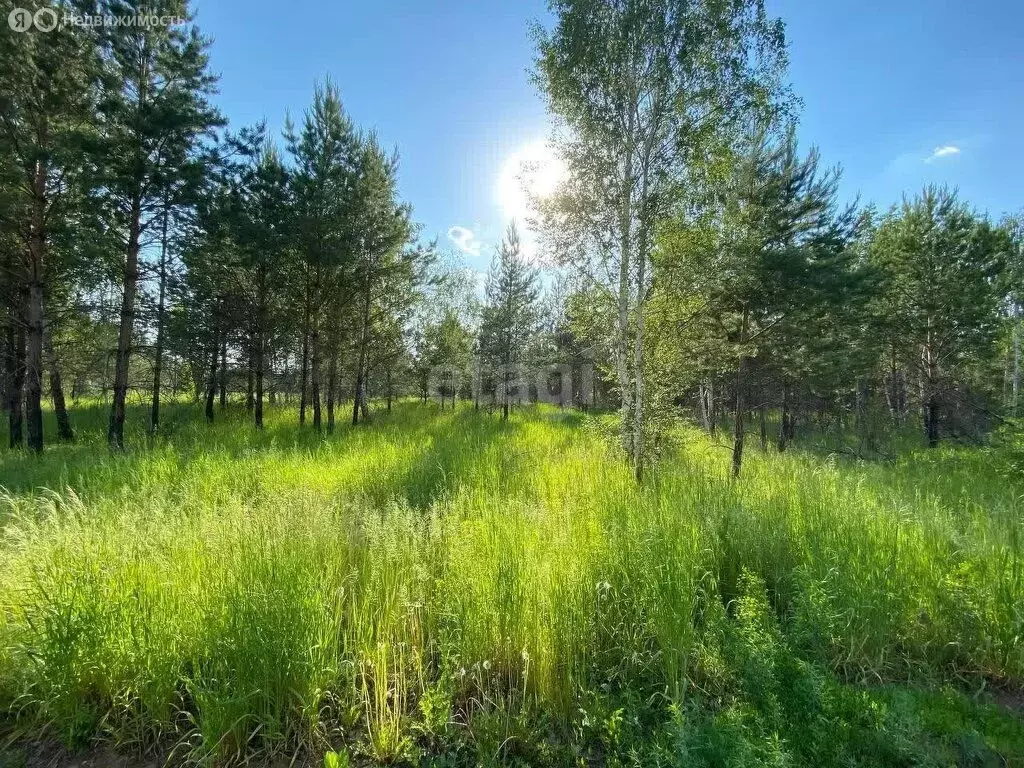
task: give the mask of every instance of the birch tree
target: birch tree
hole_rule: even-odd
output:
[[[773,104],[785,59],[783,25],[768,18],[761,0],[726,3],[672,0],[556,0],[552,5],[556,19],[553,31],[538,30],[536,79],[558,124],[556,142],[567,166],[567,180],[552,202],[542,207],[542,220],[556,251],[564,259],[583,258],[593,266],[615,303],[614,359],[621,405],[622,443],[638,480],[643,478],[646,450],[644,309],[651,288],[651,259],[658,222],[667,215],[686,182],[688,167],[704,162],[708,142],[739,113]]]

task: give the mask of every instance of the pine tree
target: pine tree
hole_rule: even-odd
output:
[[[264,385],[267,363],[268,342],[273,329],[281,317],[282,303],[276,289],[284,284],[286,270],[292,253],[294,214],[288,173],[274,146],[268,145],[263,148],[254,165],[246,170],[234,192],[236,240],[239,251],[239,266],[238,275],[245,303],[246,325],[250,331],[251,368],[254,379],[254,423],[257,428],[263,428]]]
[[[50,331],[44,307],[46,294],[50,292],[59,272],[54,263],[53,232],[67,225],[80,198],[83,162],[82,145],[94,104],[93,82],[96,72],[94,48],[86,33],[76,27],[60,27],[47,33],[7,34],[0,36],[0,160],[5,166],[5,175],[16,182],[5,189],[15,195],[4,208],[3,230],[17,233],[21,257],[13,261],[12,282],[22,286],[24,311],[9,314],[25,325],[25,416],[29,449],[40,452],[44,443],[41,403],[45,352]],[[62,440],[73,437],[61,395],[59,368],[51,353],[51,372]]]
[[[508,420],[511,389],[524,386],[517,373],[517,368],[523,360],[528,342],[537,322],[537,302],[540,294],[537,270],[528,263],[522,254],[520,238],[516,226],[513,221],[508,227],[501,245],[497,248],[488,273],[486,289],[486,304],[483,310],[480,332],[480,348],[482,357],[496,376],[495,386],[501,396],[502,418]]]
[[[351,226],[359,142],[354,126],[345,111],[337,88],[329,81],[316,88],[313,105],[306,113],[299,133],[289,122],[285,130],[288,147],[295,166],[293,177],[297,240],[301,257],[299,276],[302,294],[301,345],[301,385],[299,423],[305,424],[307,406],[312,404],[314,427],[321,429],[321,384],[323,341],[321,334],[325,311],[329,311],[336,335],[351,292],[352,266],[355,255],[354,231]],[[329,384],[335,383],[340,340],[337,336],[330,343]],[[334,392],[328,392],[328,401],[333,404]],[[333,411],[327,418],[332,422]]]
[[[406,249],[416,229],[411,222],[411,207],[398,201],[397,179],[398,159],[396,154],[387,155],[380,146],[375,136],[371,135],[362,139],[358,160],[350,223],[356,239],[352,275],[356,305],[356,365],[352,423],[357,425],[361,413],[364,419],[369,415],[367,383],[372,361],[371,350],[382,304],[398,285],[417,281],[424,262],[429,258],[430,249]]]
[[[743,460],[746,416],[753,407],[764,417],[767,399],[776,381],[782,392],[780,449],[791,436],[788,394],[794,383],[806,375],[801,357],[826,319],[836,314],[856,280],[850,270],[847,246],[857,227],[853,209],[839,210],[836,203],[838,172],[819,173],[817,150],[800,157],[792,130],[780,137],[761,130],[748,136],[719,192],[720,210],[700,219],[681,222],[664,241],[655,267],[668,278],[660,284],[655,306],[663,313],[657,328],[673,322],[681,330],[678,350],[670,364],[676,369],[689,363],[691,384],[701,381],[702,397],[706,398],[707,380],[719,379],[719,390],[729,388],[733,398],[733,476],[739,475]],[[700,404],[709,430],[714,420],[710,405],[706,401]],[[768,438],[762,429],[762,446]]]
[[[923,429],[928,445],[934,448],[940,440],[943,402],[953,392],[952,384],[972,356],[989,354],[999,325],[999,295],[995,289],[1005,256],[987,221],[977,216],[948,189],[928,187],[918,196],[891,210],[879,225],[871,249],[871,258],[881,273],[889,343],[901,367],[916,377]]]
[[[96,150],[97,184],[103,189],[102,207],[109,227],[122,234],[122,245],[120,269],[122,294],[108,441],[113,449],[123,449],[124,421],[140,274],[140,252],[159,228],[168,191],[184,171],[192,172],[184,161],[222,120],[208,101],[217,79],[208,71],[207,42],[193,24],[183,25],[139,25],[128,27],[100,27],[104,76],[101,112],[104,131]],[[189,17],[185,0],[161,0],[155,4],[138,0],[107,0],[100,4],[99,13],[117,16],[147,15]]]

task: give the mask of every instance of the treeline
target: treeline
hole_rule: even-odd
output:
[[[558,195],[539,204],[550,251],[578,276],[569,327],[594,346],[619,394],[623,446],[639,478],[662,445],[667,425],[681,407],[693,412],[712,433],[725,426],[732,430],[734,475],[741,471],[746,434],[756,417],[761,444],[784,450],[802,428],[856,427],[866,451],[884,426],[917,420],[930,446],[947,436],[979,438],[1000,420],[1017,415],[1020,389],[1020,320],[1024,273],[1024,218],[1008,217],[996,224],[945,189],[929,188],[881,214],[872,207],[842,206],[838,198],[839,171],[822,169],[817,150],[800,153],[794,131],[798,103],[786,85],[786,52],[782,22],[768,18],[761,0],[724,4],[555,0],[555,28],[538,32],[537,78],[558,126],[556,142],[569,170]]]
[[[1016,415],[1020,383],[1019,270],[1024,230],[1011,218],[998,225],[973,211],[948,189],[929,188],[880,215],[873,209],[837,208],[834,172],[819,176],[817,152],[799,158],[791,138],[767,150],[761,146],[743,162],[769,162],[753,183],[720,218],[666,222],[660,251],[654,256],[656,277],[648,308],[652,348],[650,371],[656,398],[689,402],[709,432],[726,423],[732,429],[734,474],[740,472],[746,431],[753,425],[763,450],[770,443],[783,452],[800,429],[856,435],[859,453],[877,453],[884,433],[917,422],[929,447],[937,445],[942,436],[978,441],[1003,419]]]
[[[71,396],[99,392],[110,398],[109,443],[122,449],[128,392],[145,389],[151,406],[148,431],[159,432],[161,394],[168,389],[204,397],[209,420],[242,375],[255,426],[262,426],[264,400],[285,391],[299,393],[299,421],[332,430],[342,391],[353,401],[352,422],[367,414],[367,381],[382,379],[381,394],[392,396],[390,374],[408,354],[412,311],[432,282],[433,247],[419,245],[410,207],[397,199],[397,156],[385,150],[374,135],[358,129],[344,110],[337,89],[328,82],[319,87],[300,124],[287,123],[282,149],[259,124],[232,133],[211,103],[216,81],[207,64],[207,42],[192,23],[171,26],[77,27],[4,35],[0,55],[0,149],[2,156],[0,267],[4,363],[3,391],[11,444],[43,449],[42,400],[47,375],[62,439],[74,438],[64,396],[69,371]],[[185,2],[110,2],[68,5],[81,13],[191,18]]]
[[[929,446],[947,437],[978,439],[1018,412],[1021,382],[1020,340],[1024,277],[1024,217],[991,221],[946,189],[928,188],[886,211],[839,203],[839,170],[823,168],[817,149],[801,153],[794,135],[798,103],[787,86],[783,25],[767,16],[760,0],[721,4],[556,0],[554,28],[537,32],[536,78],[557,126],[554,144],[568,171],[556,194],[535,202],[548,280],[525,254],[514,224],[498,247],[482,293],[472,272],[438,260],[434,244],[420,244],[410,208],[397,193],[398,159],[348,117],[335,86],[324,82],[298,124],[289,121],[279,143],[260,124],[230,132],[211,102],[216,84],[195,25],[73,28],[0,36],[0,285],[4,398],[11,444],[43,449],[42,397],[51,396],[62,440],[74,437],[64,398],[99,392],[110,399],[109,445],[122,448],[128,392],[150,404],[148,431],[158,434],[162,393],[201,398],[210,421],[232,392],[243,392],[255,426],[262,427],[264,402],[282,397],[296,402],[299,423],[330,431],[344,402],[353,424],[370,415],[370,397],[468,398],[507,413],[512,404],[554,394],[562,405],[592,402],[621,409],[622,447],[641,478],[682,411],[712,431],[731,430],[734,474],[740,473],[747,434],[782,451],[804,430],[856,432],[862,451],[876,449],[885,429],[917,422]],[[110,0],[72,7],[124,16],[143,11],[139,3]],[[186,3],[167,0],[145,10],[187,18]],[[519,366],[550,371],[549,381],[522,381]],[[593,362],[598,374],[591,380],[580,373]]]
[[[211,102],[216,82],[207,61],[208,43],[191,22],[173,26],[70,27],[3,36],[0,144],[3,161],[0,263],[3,341],[3,406],[7,414],[10,447],[44,448],[42,400],[48,389],[63,441],[74,437],[66,399],[98,394],[110,402],[109,445],[122,450],[128,396],[148,404],[147,432],[160,434],[162,397],[187,395],[203,402],[208,421],[240,391],[257,429],[262,427],[265,401],[296,400],[299,424],[332,432],[341,403],[351,404],[352,424],[370,416],[370,392],[387,403],[403,394],[484,400],[507,412],[532,393],[514,372],[521,362],[560,362],[558,302],[541,294],[538,270],[526,261],[514,225],[496,255],[484,302],[474,275],[456,264],[438,261],[435,243],[420,244],[409,206],[397,198],[398,157],[353,123],[330,81],[317,88],[311,105],[297,125],[288,119],[280,145],[259,124],[231,132]],[[142,5],[111,0],[100,4],[98,13],[190,18],[185,2]],[[75,3],[79,13],[98,9]]]

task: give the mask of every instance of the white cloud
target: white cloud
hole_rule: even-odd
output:
[[[931,163],[939,159],[959,155],[961,151],[959,147],[954,145],[944,145],[946,146],[936,147],[932,154],[924,161],[927,163]]]
[[[472,230],[458,225],[454,225],[448,230],[447,235],[450,241],[464,253],[474,256],[479,256],[481,252],[481,243]]]

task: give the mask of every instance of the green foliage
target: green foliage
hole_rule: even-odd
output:
[[[1018,749],[1024,729],[994,708],[972,705],[969,698],[947,687],[934,691],[889,686],[865,687],[839,683],[820,667],[806,661],[787,638],[773,609],[763,579],[744,573],[730,619],[719,618],[720,628],[710,635],[712,643],[701,651],[720,663],[721,676],[706,681],[704,692],[697,694],[675,718],[677,752],[686,766],[747,765],[881,766],[902,765],[977,765],[1000,764],[999,751]],[[719,707],[707,707],[707,695],[718,698]]]
[[[487,302],[484,308],[480,334],[482,354],[493,365],[508,365],[520,362],[528,339],[538,324],[537,300],[539,296],[538,273],[526,260],[522,252],[518,233],[514,221],[509,226],[501,245],[496,251],[488,274],[486,288]]]
[[[491,367],[492,387],[496,398],[502,405],[505,418],[507,418],[509,400],[517,396],[514,390],[518,387],[518,398],[524,398],[524,383],[518,381],[513,368],[523,362],[528,342],[538,326],[538,307],[539,287],[537,270],[528,263],[522,252],[518,233],[514,221],[509,226],[500,247],[496,250],[487,278],[486,303],[483,307],[479,335],[479,349],[482,360]]]
[[[890,341],[906,359],[911,370],[923,367],[918,350],[924,348],[942,361],[942,369],[934,374],[952,380],[971,356],[989,353],[999,322],[999,294],[994,290],[1008,244],[1001,241],[989,223],[977,215],[950,190],[927,187],[921,195],[890,211],[876,228],[869,254],[880,269],[883,280],[880,299],[886,319],[885,327]],[[936,382],[929,385],[937,389],[943,386]]]
[[[404,402],[368,429],[343,428],[327,439],[297,428],[288,410],[269,407],[264,432],[253,432],[242,409],[228,409],[216,427],[205,426],[197,407],[171,402],[165,419],[173,428],[147,450],[112,456],[93,450],[105,438],[102,404],[77,408],[80,442],[49,449],[41,461],[12,451],[0,459],[4,570],[0,575],[0,701],[19,733],[41,727],[77,747],[101,738],[126,749],[181,743],[179,754],[196,763],[322,749],[325,742],[375,761],[421,760],[437,765],[559,765],[600,760],[609,765],[880,765],[1020,759],[1024,747],[1019,718],[947,686],[1019,686],[1024,674],[1019,482],[1003,479],[989,449],[915,450],[893,465],[824,461],[811,454],[752,454],[741,483],[726,480],[727,455],[697,432],[684,429],[654,482],[640,487],[595,430],[602,417],[563,419],[556,409],[518,412],[506,423],[472,411]]]
[[[461,766],[984,765],[1024,760],[1024,727],[996,702],[1024,686],[1023,457],[1019,423],[1023,226],[1013,217],[996,226],[945,190],[931,189],[882,217],[837,207],[838,171],[821,173],[816,149],[801,157],[788,125],[795,105],[785,86],[784,30],[759,1],[555,0],[553,29],[538,33],[537,78],[557,122],[567,180],[538,211],[556,261],[581,267],[572,286],[556,280],[541,307],[539,278],[511,224],[488,274],[485,307],[465,270],[440,275],[398,190],[398,155],[352,123],[333,84],[318,85],[299,129],[287,122],[283,157],[259,124],[219,141],[207,42],[192,24],[67,28],[0,39],[0,296],[4,312],[4,397],[13,445],[24,400],[33,455],[0,454],[0,763],[25,761],[5,735],[56,738],[75,751],[103,743],[205,766],[323,754],[324,768],[368,763]],[[590,354],[618,396],[619,418],[541,408],[508,415],[512,368],[521,362],[582,364]],[[474,350],[495,369],[505,407],[501,422],[459,405],[426,403],[431,367],[467,374]],[[217,420],[172,397],[156,430],[160,382],[154,369],[152,432],[126,397],[152,374],[144,349],[153,335],[153,360],[182,375]],[[42,450],[43,352],[57,402],[61,359],[73,382],[80,442]],[[976,438],[992,432],[1001,375],[1006,419],[984,447],[924,450],[901,428],[913,405],[922,407],[930,446],[970,407]],[[733,474],[738,475],[749,414],[760,414],[763,450],[748,457],[743,480],[729,481],[714,426],[727,399],[733,413]],[[189,16],[186,0],[101,0],[99,14]],[[382,393],[388,412],[367,429],[333,429],[335,405],[351,394],[353,426]],[[887,405],[894,454],[883,465],[839,458],[885,452],[879,414]],[[297,395],[318,430],[301,430],[273,395]],[[679,411],[697,387],[708,436],[684,425]],[[391,376],[410,366],[425,402],[403,402]],[[245,370],[256,427],[227,396]],[[779,452],[766,448],[778,405]],[[263,383],[274,377],[266,419]]]
[[[554,196],[540,205],[542,222],[554,254],[563,263],[573,263],[602,289],[601,299],[612,309],[608,337],[621,413],[622,446],[640,480],[661,424],[658,394],[648,404],[645,384],[646,306],[658,276],[652,265],[659,227],[704,194],[691,192],[699,180],[717,176],[712,167],[739,127],[751,120],[767,122],[793,105],[782,82],[786,58],[782,22],[769,17],[761,0],[726,3],[681,3],[651,0],[611,3],[594,0],[560,0],[551,5],[556,20],[551,30],[535,29],[538,50],[535,78],[560,129],[555,141],[569,177]]]

